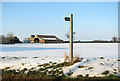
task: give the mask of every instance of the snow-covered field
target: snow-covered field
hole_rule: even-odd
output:
[[[6,45],[0,45],[2,48],[0,51],[0,69],[2,69],[6,67],[11,67],[11,69],[19,69],[37,67],[38,64],[49,63],[50,61],[59,63],[64,62],[64,56],[66,53],[69,57],[69,44],[66,44],[62,43],[60,44],[24,44]],[[118,44],[116,43],[75,43],[74,46],[74,56],[78,56],[84,59],[80,62],[76,63],[75,64],[71,66],[65,67],[62,68],[65,75],[66,74],[70,72],[74,72],[73,73],[71,76],[71,77],[75,77],[80,74],[84,75],[89,74],[91,77],[96,76],[103,76],[103,74],[102,73],[107,70],[111,71],[108,73],[113,74],[118,74]],[[78,66],[86,66],[83,68],[78,68]],[[103,59],[100,59],[100,57],[103,57]]]

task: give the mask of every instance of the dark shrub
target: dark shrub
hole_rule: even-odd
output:
[[[104,59],[104,57],[100,57],[100,59]]]
[[[70,76],[74,73],[72,72],[67,73],[68,76]]]
[[[83,75],[78,75],[77,78],[81,78],[79,79],[83,78]]]

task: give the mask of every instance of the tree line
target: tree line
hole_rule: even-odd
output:
[[[18,36],[14,36],[13,33],[9,33],[5,36],[6,35],[0,35],[0,44],[9,44],[22,43],[19,39],[19,38],[16,37]]]
[[[116,38],[118,37],[114,36],[110,39],[112,40],[106,41],[108,40],[99,40],[87,41],[79,41],[81,40],[77,41],[72,41],[75,43],[120,43],[120,37]],[[69,39],[70,39],[70,35],[69,30],[65,35],[66,38]],[[75,39],[75,36],[76,32],[73,32],[73,39]],[[69,43],[69,41],[64,41],[64,43]]]

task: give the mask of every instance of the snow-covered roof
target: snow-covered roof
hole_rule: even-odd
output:
[[[31,38],[32,36],[35,40],[36,36],[40,38],[40,39],[47,40],[62,40],[58,38],[54,35],[38,35],[34,36],[36,35],[31,35]]]
[[[37,35],[38,37],[44,40],[61,40],[56,37],[57,36],[51,35]]]
[[[58,38],[56,36],[52,35],[36,35],[40,38]]]
[[[47,40],[56,40],[56,38],[42,38],[40,39]]]

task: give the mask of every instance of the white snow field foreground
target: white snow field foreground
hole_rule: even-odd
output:
[[[29,69],[33,67],[37,67],[40,63],[41,64],[52,62],[60,63],[64,62],[64,56],[66,53],[69,57],[69,44],[63,43],[59,44],[24,44],[6,45],[0,45],[2,48],[2,50],[0,50],[0,69],[4,69],[6,67],[10,67],[10,69],[18,69],[23,70],[21,69],[27,68]],[[67,76],[67,73],[72,72],[74,73],[70,76],[72,77],[75,77],[80,74],[84,76],[87,74],[89,74],[90,77],[95,77],[93,76],[99,77],[106,76],[102,74],[102,73],[108,70],[109,72],[109,74],[113,74],[118,75],[118,43],[74,43],[74,56],[79,56],[79,58],[83,58],[84,59],[80,62],[78,62],[70,66],[67,66],[62,68],[65,75],[66,74]],[[77,67],[79,66],[84,66],[82,67]]]

